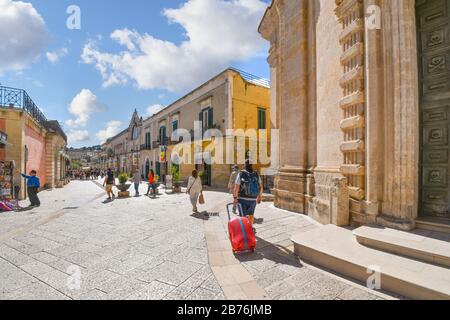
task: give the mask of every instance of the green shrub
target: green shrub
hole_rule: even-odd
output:
[[[127,183],[129,178],[128,174],[124,173],[123,173],[119,175],[118,180],[119,178],[119,183],[121,184],[125,184]]]
[[[199,176],[201,180],[203,185],[206,185],[207,183],[207,176],[206,172],[201,172],[200,171]]]
[[[179,168],[177,166],[173,166],[172,169],[172,175],[173,181],[174,183],[178,183],[181,179],[181,174],[180,176]]]

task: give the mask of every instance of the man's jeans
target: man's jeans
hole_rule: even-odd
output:
[[[139,195],[139,189],[140,183],[134,183],[134,187],[135,189],[136,195]]]
[[[38,188],[36,187],[28,187],[27,192],[28,190],[28,196],[32,206],[40,206],[40,201],[37,195],[38,191]]]

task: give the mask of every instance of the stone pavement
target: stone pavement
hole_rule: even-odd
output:
[[[377,299],[390,297],[368,291],[363,287],[302,263],[293,255],[289,238],[293,233],[315,227],[314,223],[306,217],[276,209],[269,203],[262,204],[257,211],[258,249],[256,254],[233,255],[227,238],[226,229],[227,218],[224,209],[230,195],[209,191],[205,193],[207,204],[200,209],[206,211],[193,216],[187,195],[182,194],[172,195],[163,193],[155,199],[142,196],[108,202],[102,189],[94,183],[76,181],[61,189],[40,193],[43,207],[20,213],[0,213],[0,299],[193,299],[197,300],[220,299]],[[141,184],[141,192],[145,192],[146,186]]]

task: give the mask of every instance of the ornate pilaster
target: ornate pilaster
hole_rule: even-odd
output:
[[[341,128],[344,134],[344,141],[341,146],[341,150],[344,155],[344,162],[341,167],[341,172],[348,180],[348,185],[350,197],[356,200],[365,200],[366,150],[365,134],[366,124],[365,111],[366,107],[365,84],[365,47],[364,8],[362,0],[336,0],[337,7],[336,13],[342,26],[342,31],[339,40],[342,47],[342,54],[340,58],[343,69],[343,74],[340,81],[340,85],[343,90],[343,97],[339,103],[339,105],[343,112],[343,119],[341,123]]]
[[[415,0],[392,0],[383,2],[382,12],[383,24],[383,64],[385,69],[384,76],[384,150],[384,176],[382,210],[382,214],[376,221],[381,224],[406,229],[414,228],[414,222],[418,214],[419,174],[419,103],[418,58],[415,12]]]

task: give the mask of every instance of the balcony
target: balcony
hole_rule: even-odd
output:
[[[160,147],[160,142],[158,141],[153,141],[152,145],[152,149],[156,149]]]
[[[142,151],[146,150],[150,150],[154,149],[152,147],[152,145],[148,144],[143,144],[140,146],[140,150]]]
[[[42,112],[28,95],[25,90],[0,86],[0,108],[18,108],[22,109],[28,113],[31,117],[44,126],[46,126],[48,121]]]

